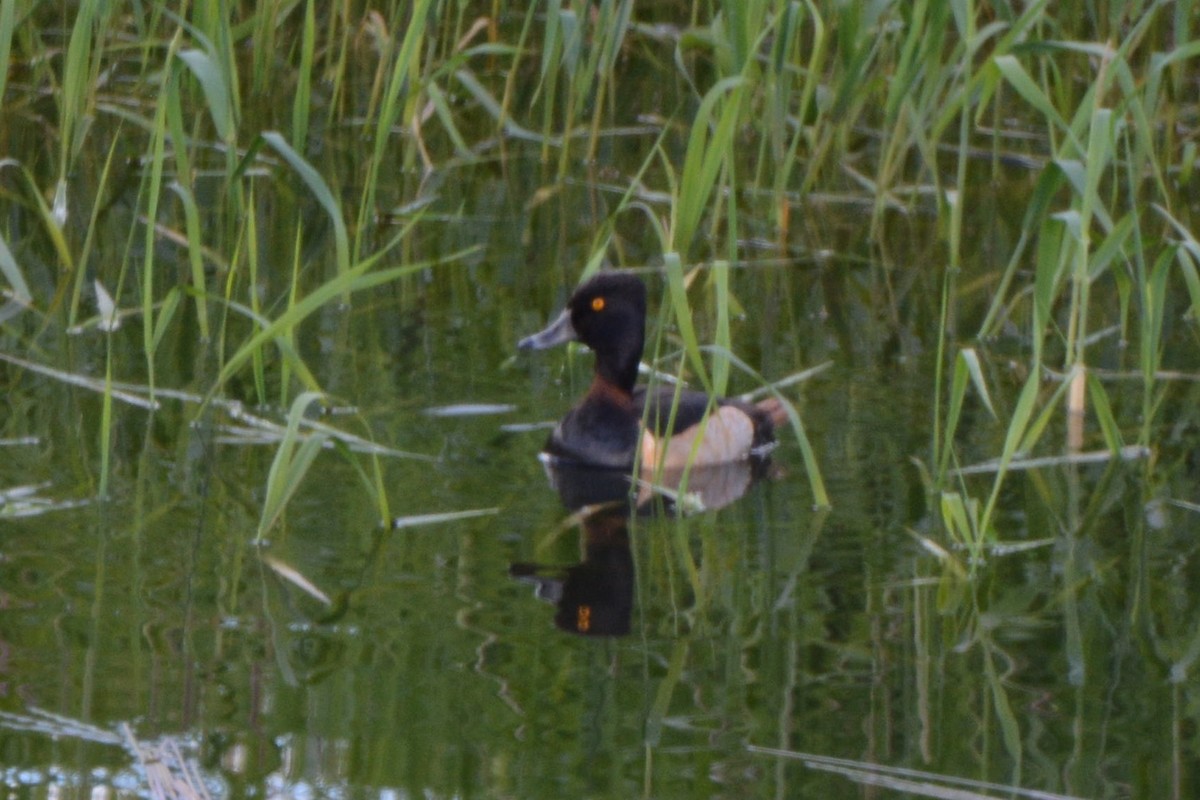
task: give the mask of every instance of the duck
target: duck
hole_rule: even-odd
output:
[[[543,450],[548,457],[561,462],[630,471],[636,463],[644,470],[712,466],[764,457],[774,444],[774,430],[788,418],[782,403],[776,397],[755,403],[729,398],[710,399],[708,393],[665,386],[647,388],[636,384],[644,348],[647,298],[645,283],[633,273],[610,270],[599,272],[576,288],[563,310],[545,329],[519,340],[518,350],[543,350],[571,341],[580,341],[594,353],[594,375],[587,393],[555,426]]]

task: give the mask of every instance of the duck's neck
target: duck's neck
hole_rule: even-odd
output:
[[[596,379],[630,396],[636,383],[643,347],[643,339],[639,336],[624,344],[628,345],[611,353],[597,354],[595,369]]]

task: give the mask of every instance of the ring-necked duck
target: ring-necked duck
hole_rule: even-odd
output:
[[[670,413],[676,388],[667,385],[651,391],[635,385],[645,340],[646,290],[641,280],[630,273],[602,272],[578,287],[560,316],[543,331],[520,340],[519,349],[543,349],[572,340],[581,341],[595,353],[594,379],[584,399],[558,423],[545,447],[547,453],[579,463],[630,470],[640,449],[643,470],[660,466],[670,469],[685,466],[702,426],[704,433],[691,464],[697,467],[747,459],[766,449],[774,440],[774,427],[787,418],[781,403],[773,398],[754,404],[732,399],[717,399],[706,419],[710,399],[704,392],[683,390],[673,420]],[[648,427],[641,428],[644,416]]]

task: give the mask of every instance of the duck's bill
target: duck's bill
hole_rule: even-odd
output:
[[[559,317],[547,327],[541,331],[519,340],[518,348],[522,350],[537,349],[545,349],[571,341],[576,340],[577,336],[571,322],[569,309],[563,311]]]

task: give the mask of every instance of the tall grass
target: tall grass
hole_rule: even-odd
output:
[[[654,132],[627,141],[641,167],[610,214],[610,230],[622,231],[633,207],[654,221],[671,313],[693,378],[718,393],[732,380],[735,296],[728,270],[755,265],[745,243],[765,231],[785,262],[811,233],[812,195],[838,196],[871,209],[859,236],[885,254],[890,219],[931,213],[943,248],[934,263],[872,270],[894,325],[907,325],[896,284],[921,283],[942,293],[928,471],[950,542],[970,537],[974,556],[1003,537],[994,517],[1011,461],[1038,451],[1078,451],[1092,441],[1115,451],[1128,439],[1148,446],[1164,389],[1158,376],[1172,320],[1200,304],[1200,279],[1185,184],[1196,148],[1177,133],[1189,66],[1200,53],[1191,35],[1192,4],[1141,4],[1103,13],[1093,4],[926,2],[902,5],[783,0],[635,7],[632,2],[496,4],[486,20],[426,1],[385,4],[355,20],[347,8],[276,2],[227,9],[194,5],[184,19],[165,7],[79,2],[67,25],[48,5],[0,4],[0,47],[19,68],[0,84],[6,109],[21,109],[41,90],[53,90],[56,145],[37,158],[13,157],[6,172],[23,211],[0,232],[9,243],[50,239],[62,270],[49,286],[26,292],[18,256],[0,265],[13,294],[44,308],[69,289],[71,323],[97,269],[120,308],[139,308],[146,382],[154,388],[159,351],[169,330],[192,325],[211,362],[209,397],[249,365],[258,401],[290,402],[291,388],[322,389],[296,347],[297,329],[316,308],[351,302],[352,292],[431,268],[437,257],[403,268],[384,264],[401,242],[426,230],[416,221],[396,237],[381,226],[391,198],[423,189],[396,170],[431,174],[529,139],[540,152],[548,186],[570,182],[617,142],[618,126],[650,119]],[[1031,175],[1020,232],[999,273],[978,274],[967,212],[990,187],[973,176],[983,162],[995,178],[1013,168]],[[117,273],[96,261],[94,246],[112,202],[79,191],[125,193],[112,167],[117,157],[135,162],[136,194],[123,196],[141,227]],[[963,408],[975,402],[995,413],[997,467],[990,484],[956,477]],[[1110,336],[1137,339],[1128,359],[1142,390],[1138,425],[1122,424],[1109,390],[1093,371]],[[1008,327],[1022,329],[1024,384],[1011,403],[998,403],[987,345]],[[262,216],[268,207],[293,215],[292,258],[264,258]],[[320,153],[347,133],[363,142],[365,157],[347,171]],[[645,98],[624,64],[650,65],[672,91]],[[795,416],[817,503],[827,502],[814,452]],[[271,362],[288,365],[281,394],[268,399],[264,371]],[[611,258],[622,237],[599,236],[588,261]],[[980,281],[993,288],[982,313],[966,288]],[[178,247],[187,268],[176,271],[167,255]],[[287,99],[260,109],[246,97]],[[89,185],[93,162],[105,167]]]

